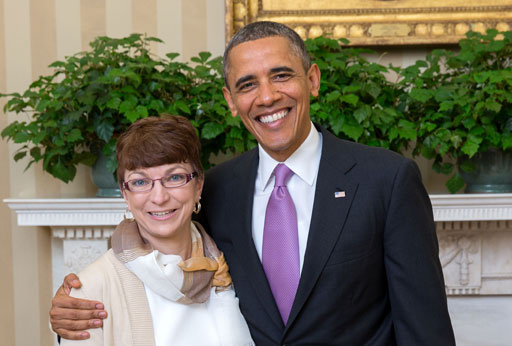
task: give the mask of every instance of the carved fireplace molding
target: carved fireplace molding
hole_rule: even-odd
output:
[[[413,0],[377,0],[369,1],[347,0],[225,0],[226,8],[225,20],[226,24],[226,37],[228,41],[238,29],[251,22],[269,20],[283,23],[291,27],[304,39],[325,35],[336,38],[347,37],[352,45],[393,45],[416,44],[447,44],[456,43],[469,30],[483,32],[492,27],[504,32],[512,28],[512,0],[490,0],[483,2],[469,2],[465,0],[429,0],[425,1]]]
[[[512,194],[459,194],[455,195],[430,195],[433,209],[440,249],[440,256],[448,295],[512,295]],[[7,199],[3,201],[16,212],[18,226],[37,226],[50,227],[52,236],[53,283],[56,290],[65,274],[79,271],[107,250],[109,239],[117,224],[122,220],[126,205],[123,199],[111,198],[86,198],[82,199]]]

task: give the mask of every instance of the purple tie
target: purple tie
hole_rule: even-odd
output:
[[[297,218],[295,206],[286,186],[286,184],[294,173],[284,164],[278,164],[274,170],[275,178],[275,185],[268,202],[265,218],[263,240],[262,263],[275,300],[284,323],[286,325],[296,293],[300,276]]]

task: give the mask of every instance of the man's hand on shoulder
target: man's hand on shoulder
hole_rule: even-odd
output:
[[[86,329],[94,328],[98,328],[102,326],[102,320],[108,316],[102,303],[97,301],[93,301],[75,298],[69,296],[72,288],[81,288],[81,282],[75,274],[68,274],[65,278],[63,283],[52,300],[52,306],[49,314],[53,331],[65,339],[75,340],[88,339],[90,336]]]

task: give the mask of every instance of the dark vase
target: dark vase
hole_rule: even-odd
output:
[[[91,171],[91,177],[93,182],[98,188],[96,195],[98,197],[122,197],[121,192],[118,183],[115,178],[113,174],[108,170],[106,164],[108,159],[104,156],[101,150],[98,158]]]
[[[508,193],[512,192],[512,150],[503,151],[498,149],[489,149],[488,151],[477,154],[469,160],[474,164],[475,168],[472,172],[466,172],[459,168],[459,172],[466,184],[465,193]]]

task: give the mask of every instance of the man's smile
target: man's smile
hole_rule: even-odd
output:
[[[257,119],[258,120],[262,123],[267,124],[274,122],[283,118],[289,113],[289,109],[287,109],[285,110],[279,111],[275,113],[268,115],[259,116]]]

